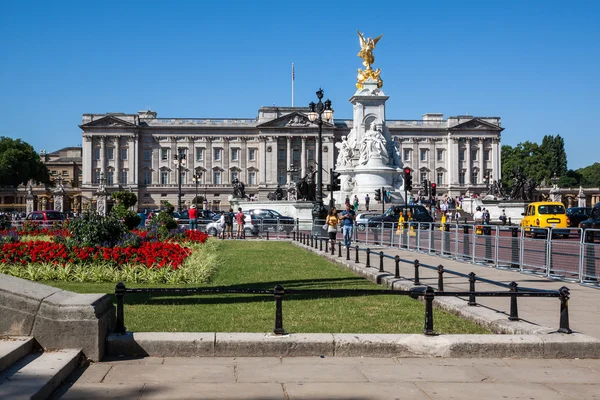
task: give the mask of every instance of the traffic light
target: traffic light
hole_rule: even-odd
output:
[[[429,185],[427,180],[424,180],[422,184],[423,190],[423,196],[428,197],[429,195]]]
[[[374,197],[376,201],[381,201],[381,189],[375,189],[375,193]]]
[[[436,196],[436,187],[437,189],[436,183],[431,183],[431,195],[432,197]]]
[[[404,184],[405,190],[410,191],[412,191],[412,171],[410,168],[406,167],[405,169],[404,167]]]
[[[335,172],[332,173],[331,184],[331,190],[333,191],[337,191],[341,190],[341,177],[340,179],[341,173]]]

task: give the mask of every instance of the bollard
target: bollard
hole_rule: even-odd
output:
[[[269,240],[269,232],[267,229],[266,234],[266,240]]]
[[[520,252],[519,251],[518,228],[511,228],[511,268],[519,268],[519,256]]]
[[[442,292],[444,291],[443,282],[443,277],[444,269],[443,265],[440,264],[438,267],[438,291]]]
[[[397,279],[400,278],[400,268],[399,264],[400,262],[400,258],[397,254],[394,259],[395,263],[395,276],[393,276]]]
[[[469,273],[469,291],[471,292],[475,292],[475,287],[476,275],[474,272],[470,272],[472,273]],[[469,297],[468,305],[471,306],[477,306],[475,294],[470,294]]]
[[[117,302],[116,319],[116,325],[113,333],[120,334],[126,334],[126,329],[124,323],[124,298],[126,291],[126,287],[124,283],[120,282],[115,286],[115,294]]]
[[[508,319],[512,321],[517,321],[519,320],[518,313],[517,300],[517,296],[511,296],[510,309],[510,315]],[[512,292],[518,292],[518,287],[517,289],[518,284],[514,281],[509,284],[511,293]]]
[[[359,245],[356,245],[355,248],[355,263],[359,263]]]
[[[414,277],[414,285],[420,285],[419,268],[419,260],[415,260],[414,263],[414,270],[415,268]]]
[[[346,246],[346,260],[349,261],[350,261],[350,246]]]
[[[329,251],[329,239],[325,239],[325,253],[328,253]]]
[[[330,248],[331,252],[331,255],[334,256],[335,254],[335,242],[333,241],[331,241],[331,246],[330,244],[331,250]]]
[[[511,226],[512,224],[511,217],[509,217],[508,220],[508,225]]]
[[[314,235],[311,235],[310,238],[310,246],[311,248],[315,248],[316,250],[316,245]]]
[[[322,251],[323,251],[323,239],[321,238],[319,238],[319,250]]]
[[[429,285],[425,291],[424,299],[426,304],[425,311],[425,326],[423,332],[426,335],[430,336],[435,334],[433,323],[433,301],[435,296],[434,293],[434,289],[431,287]]]
[[[380,259],[379,266],[379,272],[384,272],[384,255],[383,251],[380,251],[379,255]]]
[[[338,244],[338,257],[341,258],[342,256],[342,245],[340,241]]]
[[[568,303],[570,296],[570,292],[567,287],[563,286],[559,290],[561,304],[560,309],[560,326],[557,332],[570,334],[572,331],[569,326]]]
[[[297,241],[296,232],[297,231],[293,231],[293,241]]]
[[[366,265],[364,265],[368,268],[371,267],[370,262],[370,248],[367,248],[366,251]]]
[[[274,287],[274,294],[276,305],[275,327],[273,332],[277,335],[284,335],[285,333],[283,327],[282,306],[282,302],[283,296],[285,292],[284,288],[279,284]]]

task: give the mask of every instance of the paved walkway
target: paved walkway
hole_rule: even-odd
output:
[[[251,399],[255,400],[338,399],[350,400],[407,399],[415,400],[428,399],[534,399],[555,400],[600,398],[600,360],[526,360],[504,359],[405,359],[383,358],[315,358],[150,358],[104,362],[90,365],[67,392],[58,393],[56,397],[64,400],[85,399]]]

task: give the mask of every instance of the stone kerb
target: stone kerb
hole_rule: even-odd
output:
[[[85,355],[89,358],[96,361],[103,358],[105,351],[105,340],[114,320],[115,309],[109,295],[103,294],[79,294],[62,290],[45,285],[2,274],[0,274],[0,335],[29,336],[34,337],[39,344],[46,349],[81,348]]]

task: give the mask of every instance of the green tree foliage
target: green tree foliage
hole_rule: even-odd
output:
[[[0,185],[15,186],[22,184],[26,184],[29,180],[33,180],[39,183],[49,183],[49,172],[46,166],[42,162],[32,146],[22,140],[5,137],[0,137]]]
[[[600,163],[595,163],[591,165],[581,169],[577,170],[581,177],[580,185],[586,187],[600,187]]]
[[[116,200],[119,204],[128,209],[134,206],[137,202],[137,197],[134,192],[126,191],[121,191],[117,192],[111,193],[111,197]]]
[[[81,218],[77,218],[69,222],[68,229],[71,235],[71,239],[73,243],[79,246],[113,246],[123,238],[128,231],[121,219],[112,214],[104,217],[94,212],[86,212]]]
[[[548,179],[555,175],[559,177],[565,176],[567,173],[567,158],[564,146],[564,139],[559,135],[555,136],[545,135],[542,142],[540,149],[548,174],[548,176],[543,177],[548,180]]]
[[[561,175],[557,185],[560,187],[568,187],[572,188],[575,187],[579,187],[581,184],[582,177],[580,172],[578,172],[582,170],[567,170],[566,175]]]

